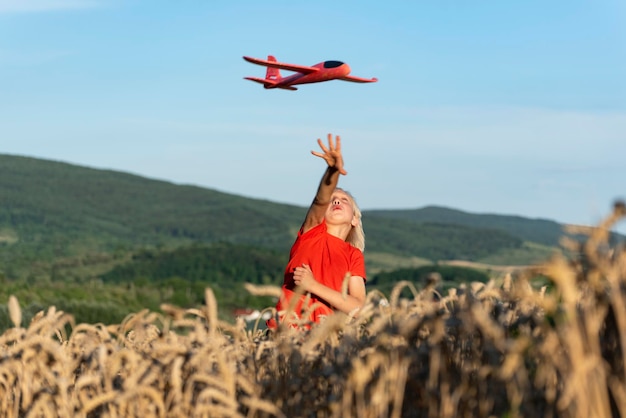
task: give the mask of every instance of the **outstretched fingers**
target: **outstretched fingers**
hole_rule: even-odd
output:
[[[343,158],[341,154],[341,140],[338,134],[334,142],[332,134],[328,134],[328,147],[324,144],[322,140],[318,138],[317,140],[318,144],[323,152],[310,151],[312,154],[325,160],[329,166],[337,168],[339,172],[343,175],[348,174],[343,167]]]

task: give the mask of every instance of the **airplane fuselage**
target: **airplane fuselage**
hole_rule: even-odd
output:
[[[280,79],[276,85],[266,85],[265,89],[279,88],[283,88],[295,85],[327,81],[343,77],[349,74],[351,70],[348,64],[338,61],[326,61],[312,66],[321,70],[309,74],[297,73]]]

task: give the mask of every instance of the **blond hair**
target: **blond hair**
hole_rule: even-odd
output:
[[[352,194],[345,190],[340,188],[334,189],[340,191],[346,194],[349,198],[351,202],[353,211],[358,220],[357,225],[352,227],[346,239],[349,244],[363,252],[365,247],[365,236],[362,223],[362,213],[356,202],[356,201]]]

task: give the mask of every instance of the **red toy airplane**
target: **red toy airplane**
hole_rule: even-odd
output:
[[[336,79],[346,81],[362,83],[376,82],[377,78],[367,79],[348,75],[351,70],[348,64],[338,61],[332,60],[319,63],[313,66],[307,66],[277,62],[274,56],[269,55],[267,60],[260,59],[244,56],[245,60],[252,63],[268,67],[266,73],[265,79],[254,77],[244,77],[245,79],[257,82],[263,84],[265,89],[269,89],[278,88],[290,90],[298,90],[294,85],[320,82],[332,80]],[[298,73],[285,77],[281,77],[280,73],[280,69],[297,72]]]

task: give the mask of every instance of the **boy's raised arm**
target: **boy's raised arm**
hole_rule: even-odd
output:
[[[328,166],[321,180],[315,197],[308,211],[302,226],[303,233],[320,224],[323,220],[332,195],[337,186],[338,182],[339,176],[347,174],[343,166],[343,158],[341,152],[341,141],[338,134],[334,142],[332,134],[328,134],[328,147],[325,146],[321,139],[317,140],[322,152],[311,151],[312,154],[325,160]]]

